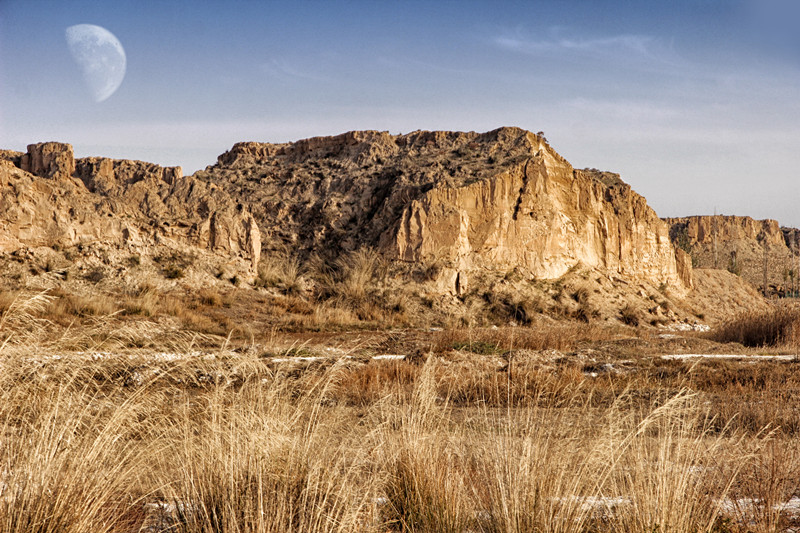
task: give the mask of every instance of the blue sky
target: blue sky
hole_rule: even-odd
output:
[[[420,129],[484,131],[508,124],[545,133],[552,146],[576,166],[617,171],[663,216],[720,213],[779,219],[782,224],[800,226],[800,180],[800,39],[797,35],[800,11],[795,0],[709,0],[639,1],[583,0],[461,2],[367,1],[335,2],[87,1],[0,0],[0,147],[21,150],[29,143],[53,139],[72,143],[78,156],[101,155],[183,166],[187,173],[207,166],[237,140],[280,142],[362,128],[402,133]],[[63,38],[66,27],[83,23],[101,25],[116,35],[127,52],[127,74],[116,94],[97,104],[88,92]]]

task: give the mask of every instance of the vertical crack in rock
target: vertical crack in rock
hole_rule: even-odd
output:
[[[516,221],[518,216],[523,197],[528,185],[528,170],[530,159],[526,160],[523,168],[522,185],[519,190],[519,192],[514,209],[512,216],[512,220]]]

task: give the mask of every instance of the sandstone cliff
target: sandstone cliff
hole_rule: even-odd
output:
[[[782,228],[776,220],[757,220],[744,216],[715,215],[711,216],[695,216],[663,219],[670,225],[670,234],[676,246],[690,253],[695,267],[726,269],[737,274],[760,290],[764,291],[764,274],[766,257],[767,292],[774,294],[798,289],[797,229],[791,228]]]
[[[578,266],[600,269],[633,280],[644,280],[681,289],[692,287],[691,267],[684,253],[673,248],[667,227],[641,197],[614,174],[575,169],[549,146],[544,138],[517,128],[503,128],[486,133],[418,132],[394,136],[384,132],[365,131],[282,144],[238,143],[197,177],[219,185],[251,209],[258,222],[267,250],[288,247],[306,254],[317,250],[346,251],[365,246],[377,247],[385,256],[407,262],[445,262],[453,271],[465,273],[478,269],[508,270],[518,268],[539,279],[555,279]]]
[[[245,207],[235,202],[219,187],[182,174],[180,167],[164,168],[145,162],[96,158],[74,159],[71,145],[60,143],[41,143],[28,146],[26,154],[5,151],[0,156],[0,252],[10,252],[27,247],[54,247],[87,246],[100,243],[116,246],[142,246],[159,245],[188,246],[207,251],[246,259],[255,270],[261,251],[260,235],[256,223]]]

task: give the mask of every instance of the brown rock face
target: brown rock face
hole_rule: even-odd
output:
[[[255,270],[261,251],[260,235],[252,215],[217,186],[182,175],[180,167],[165,167],[137,161],[90,158],[74,160],[71,145],[59,143],[45,143],[29,146],[30,151],[19,158],[21,169],[14,166],[12,157],[5,159],[8,163],[0,166],[0,251],[13,251],[24,246],[67,246],[99,242],[117,245],[141,246],[171,243],[248,259]]]
[[[776,220],[757,220],[744,216],[715,215],[664,219],[670,226],[670,235],[676,246],[687,251],[696,267],[726,269],[737,274],[760,290],[764,290],[765,257],[766,259],[767,292],[773,294],[800,289],[800,285],[796,239],[797,230],[790,228],[782,228]]]
[[[665,222],[672,227],[678,225],[685,228],[686,234],[692,243],[705,244],[713,244],[715,233],[718,241],[746,240],[759,241],[765,240],[770,246],[785,246],[785,239],[779,223],[773,219],[757,220],[744,216],[736,216],[719,215],[715,216],[694,216],[679,218],[664,218]]]
[[[685,289],[691,287],[691,265],[684,254],[674,251],[668,228],[642,198],[614,174],[576,170],[547,144],[543,137],[515,128],[503,128],[486,133],[418,132],[396,136],[383,132],[365,131],[282,144],[239,143],[199,176],[223,187],[252,210],[261,229],[266,249],[290,246],[301,253],[354,250],[362,246],[376,246],[388,257],[404,261],[444,261],[450,265],[452,277],[465,286],[466,278],[457,272],[479,269],[523,269],[536,278],[556,279],[577,265],[598,268],[633,279],[641,279]]]
[[[21,157],[21,169],[37,176],[54,179],[68,179],[75,172],[75,161],[72,146],[66,143],[50,142],[32,144],[27,147],[28,152]]]

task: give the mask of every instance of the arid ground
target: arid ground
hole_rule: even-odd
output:
[[[302,315],[319,319],[288,323],[278,320],[291,305],[311,305],[290,295],[270,305],[252,305],[257,293],[232,287],[227,291],[208,290],[191,297],[156,293],[75,295],[62,290],[7,290],[2,293],[0,364],[0,462],[0,529],[10,532],[303,531],[779,531],[800,522],[800,432],[798,344],[794,334],[800,312],[787,304],[736,317],[704,333],[667,326],[608,324],[535,316],[527,324],[475,327],[394,325],[389,318],[366,320],[322,319],[318,308]]]

